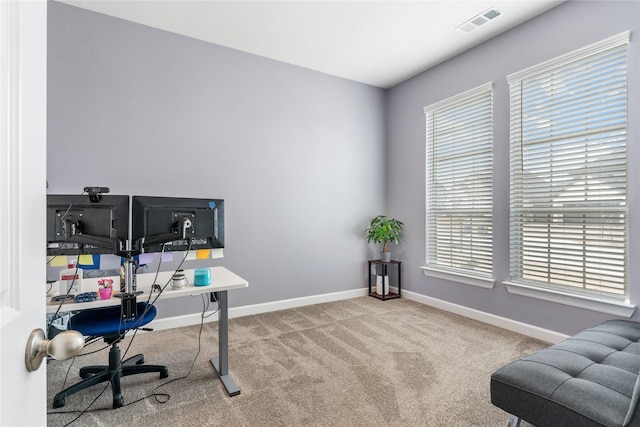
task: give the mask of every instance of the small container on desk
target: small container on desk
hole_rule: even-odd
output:
[[[401,261],[396,261],[368,260],[368,276],[369,296],[375,297],[382,300],[392,299],[401,297]]]

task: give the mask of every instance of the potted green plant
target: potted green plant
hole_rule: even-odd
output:
[[[382,243],[383,247],[381,253],[381,261],[387,262],[391,260],[391,254],[388,248],[388,243],[393,242],[398,243],[401,238],[401,234],[404,224],[400,221],[396,219],[390,218],[385,215],[379,215],[372,219],[369,226],[366,230],[367,242]]]

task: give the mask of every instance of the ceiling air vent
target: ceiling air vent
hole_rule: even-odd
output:
[[[461,25],[457,29],[462,31],[465,33],[469,33],[474,30],[501,15],[501,13],[497,8],[492,8],[472,18]]]

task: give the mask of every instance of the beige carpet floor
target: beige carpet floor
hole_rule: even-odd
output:
[[[208,360],[217,353],[217,322],[205,324],[200,337],[200,325],[136,334],[126,356],[143,353],[147,363],[168,365],[170,378],[159,379],[157,373],[123,377],[125,407],[112,410],[111,388],[99,385],[67,397],[64,408],[52,409],[52,397],[64,386],[77,382],[79,366],[106,363],[108,349],[69,361],[49,361],[47,366],[49,411],[48,426],[103,426],[416,426],[506,426],[508,416],[490,403],[489,380],[491,374],[502,365],[549,345],[543,342],[404,299],[381,301],[369,296],[232,319],[229,328],[230,352],[230,372],[241,389],[241,395],[229,398]],[[105,346],[99,342],[85,348],[85,353]],[[124,353],[131,340],[130,333],[120,346]]]

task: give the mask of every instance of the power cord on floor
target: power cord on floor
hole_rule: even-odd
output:
[[[104,394],[111,384],[111,381],[116,373],[114,372],[110,381],[105,381],[105,386],[97,396],[79,413],[77,417],[64,426],[68,426],[79,419],[84,414],[88,412],[92,412],[91,408],[100,397]],[[150,303],[153,291],[150,292],[146,302],[145,311],[137,317],[141,320],[149,309],[150,304],[153,304],[157,299],[169,282],[167,282],[155,298],[152,303]],[[134,324],[130,329],[134,329],[134,332],[128,345],[121,357],[120,364],[124,361],[138,331]],[[164,253],[165,245],[163,244],[159,263],[156,271],[156,275],[154,279],[154,283],[158,276],[162,262],[162,253]],[[182,266],[188,255],[191,245],[190,244],[188,249],[179,265],[178,269]],[[53,412],[49,412],[50,414],[59,413],[75,413],[79,411],[57,411]],[[120,325],[118,329],[122,330],[122,315],[120,318]],[[123,336],[126,334],[127,330],[120,332]],[[138,401],[135,401],[122,406],[127,406]],[[97,410],[102,410],[102,408],[98,408]],[[66,376],[65,378],[65,384],[66,382]]]
[[[102,348],[88,352],[83,353],[74,357],[68,367],[61,387],[61,391],[65,389],[68,376],[73,365],[78,357],[83,357],[103,351],[110,346],[104,346]],[[93,344],[97,341],[97,337],[91,337],[85,341],[85,349],[89,345]]]
[[[148,398],[153,397],[157,403],[163,404],[168,402],[172,396],[168,393],[157,392],[160,388],[177,381],[185,379],[189,377],[194,367],[201,350],[201,345],[202,333],[204,325],[204,320],[219,312],[220,307],[219,303],[215,296],[215,293],[211,293],[212,299],[216,302],[217,306],[215,310],[209,313],[210,301],[205,295],[201,295],[203,304],[203,308],[201,314],[201,318],[198,335],[198,344],[195,356],[186,374],[180,377],[174,378],[163,383],[155,387],[152,392],[148,395],[123,405],[125,407],[135,404]],[[63,414],[78,413],[80,414],[64,426],[67,427],[79,419],[85,413],[90,412],[108,410],[112,410],[112,408],[102,408],[90,409],[93,405],[107,389],[111,384],[108,380],[101,391],[86,408],[81,411],[74,410],[72,411],[58,411],[48,412],[48,414]],[[121,361],[124,360],[136,335],[138,330],[136,329],[125,351]],[[95,353],[109,347],[110,346],[88,353],[81,355],[83,356]],[[68,376],[71,365],[70,365],[67,371]],[[168,282],[162,289],[167,286]],[[67,376],[65,378],[65,384]]]
[[[151,394],[139,400],[143,400],[150,397],[154,397],[157,402],[163,404],[168,402],[171,397],[169,393],[159,393],[158,389],[174,382],[185,379],[189,377],[194,367],[201,350],[201,345],[202,333],[204,325],[204,320],[219,311],[219,304],[214,312],[207,314],[209,306],[209,300],[202,294],[203,308],[200,318],[201,317],[198,334],[198,345],[196,354],[187,373],[183,376],[169,380],[155,387]],[[165,400],[161,400],[160,397],[165,398]]]

